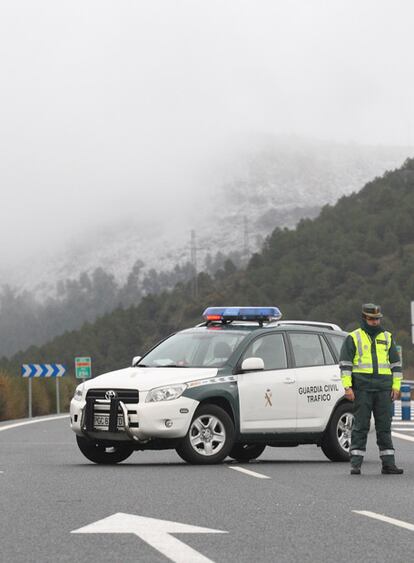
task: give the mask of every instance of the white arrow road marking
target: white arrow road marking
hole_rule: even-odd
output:
[[[358,511],[354,510],[353,512],[359,514],[375,519],[403,528],[410,530],[410,531],[414,531],[414,525],[400,520],[388,517],[383,515],[368,511]]]
[[[0,432],[3,431],[14,428],[30,424],[32,424],[40,422],[46,422],[69,417],[69,415],[57,415],[59,416],[55,416],[43,418],[38,418],[32,419],[22,422],[15,423],[3,426],[0,426]]]
[[[261,479],[270,479],[270,477],[241,467],[231,465],[227,466],[231,469],[235,470],[250,476]]]
[[[118,513],[71,532],[72,533],[127,533],[136,535],[175,563],[212,563],[212,561],[174,537],[169,534],[188,533],[227,533],[229,532],[184,524],[177,522],[162,520],[135,515],[122,513]]]
[[[406,435],[392,431],[392,436],[398,438],[409,441],[414,442],[414,437]]]

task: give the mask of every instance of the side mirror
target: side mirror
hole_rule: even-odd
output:
[[[242,372],[249,371],[255,371],[264,370],[264,363],[262,358],[258,357],[250,357],[245,359],[244,359],[241,365],[241,370]]]
[[[141,356],[135,356],[134,358],[133,356],[132,363],[132,367],[135,367],[138,363],[141,358]]]

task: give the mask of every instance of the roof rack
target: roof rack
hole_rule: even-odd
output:
[[[289,325],[298,325],[316,327],[320,328],[324,328],[336,331],[342,331],[342,329],[339,325],[332,323],[323,322],[317,321],[311,321],[289,320],[278,320],[276,321],[271,321],[272,326]]]

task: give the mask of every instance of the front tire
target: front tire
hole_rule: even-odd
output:
[[[242,443],[238,443],[234,445],[228,456],[239,462],[247,462],[251,460],[256,459],[262,454],[266,446],[265,444],[254,444]]]
[[[235,431],[233,421],[224,409],[214,404],[204,404],[197,409],[186,436],[176,450],[179,456],[188,463],[195,464],[214,464],[221,463],[229,453],[234,443]]]
[[[321,448],[323,452],[331,461],[340,462],[349,461],[350,457],[351,435],[354,418],[353,409],[353,404],[348,401],[339,405],[334,412],[327,428],[321,444]]]
[[[127,459],[131,455],[134,450],[129,444],[104,445],[103,442],[97,442],[77,435],[76,438],[78,446],[84,456],[91,461],[98,464],[117,464]]]

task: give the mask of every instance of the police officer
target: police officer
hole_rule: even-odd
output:
[[[379,305],[370,303],[362,305],[362,320],[360,328],[350,333],[344,342],[340,355],[340,361],[341,377],[346,397],[355,403],[354,416],[354,423],[352,432],[350,453],[351,467],[351,474],[359,475],[366,449],[367,436],[370,426],[371,413],[374,414],[377,439],[383,474],[402,474],[403,470],[397,467],[395,463],[394,450],[391,436],[392,402],[399,398],[402,375],[402,363],[393,338],[390,332],[384,330],[381,326],[382,313]]]

